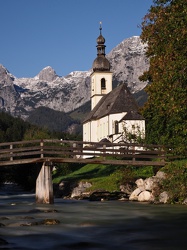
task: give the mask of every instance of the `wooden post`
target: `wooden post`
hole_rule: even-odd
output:
[[[76,148],[76,143],[73,143],[73,148]],[[73,158],[77,158],[76,155],[73,154]],[[74,149],[73,152],[76,152]]]
[[[103,145],[103,150],[104,148],[103,153],[104,155],[106,152],[106,145]],[[107,159],[106,158],[106,156],[103,156],[103,160]]]
[[[36,203],[43,204],[52,204],[54,203],[53,190],[52,177],[51,168],[53,167],[48,164],[47,166],[45,162],[44,162],[41,169],[36,181]]]
[[[165,162],[166,158],[166,151],[163,145],[161,148],[161,161],[162,163]]]
[[[40,145],[41,156],[39,157],[43,158],[44,157],[43,152],[43,147],[44,145],[43,140],[41,140]]]
[[[135,156],[135,146],[133,146],[132,149],[133,150],[132,155],[133,155],[132,158],[132,164],[135,165],[135,159],[136,161]]]
[[[13,145],[11,143],[10,148],[10,155],[14,154],[13,153],[12,151],[13,149]],[[11,161],[13,161],[13,157],[11,155],[10,160]]]

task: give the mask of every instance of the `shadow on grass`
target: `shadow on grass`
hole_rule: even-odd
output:
[[[101,177],[99,178],[108,176],[117,170],[121,168],[121,166],[105,165],[104,165],[89,164],[84,166],[78,170],[73,172],[68,175],[62,177],[63,180],[72,181],[72,180],[76,181],[84,179],[91,179]]]

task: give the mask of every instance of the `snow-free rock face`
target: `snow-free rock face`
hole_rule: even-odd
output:
[[[52,67],[48,66],[46,67],[42,70],[40,72],[38,75],[38,79],[42,81],[42,80],[45,81],[51,82],[53,81],[58,77],[55,71]]]
[[[1,83],[6,83],[7,85],[11,85],[14,79],[14,78],[2,64],[0,64],[0,83],[3,84]]]
[[[132,93],[135,93],[143,89],[147,84],[146,82],[140,82],[139,77],[144,71],[148,70],[149,66],[149,62],[145,54],[147,47],[147,45],[142,43],[140,37],[138,36],[134,36],[132,37],[124,40],[111,51],[107,56],[109,60],[111,65],[111,69],[114,74],[114,79],[115,79],[119,82],[126,82]]]
[[[58,111],[69,112],[81,106],[90,100],[90,75],[92,70],[82,72],[78,71],[72,72],[68,75],[64,77],[57,76],[55,70],[49,66],[40,71],[38,75],[32,78],[17,78],[13,76],[1,65],[0,74],[1,89],[0,90],[0,108],[10,112],[14,116],[18,115],[24,119],[25,119],[29,116],[29,112],[41,106],[47,107]],[[139,37],[131,37],[123,41],[112,50],[107,56],[108,59],[111,65],[111,70],[113,73],[113,79],[115,84],[122,81],[127,83],[132,93],[136,93],[142,90],[146,85],[146,83],[140,82],[138,78],[149,67],[149,63],[145,56],[146,46],[141,41]]]
[[[22,101],[19,94],[16,89],[14,85],[14,78],[3,65],[0,64],[0,110],[2,110],[6,112],[8,112],[15,116],[19,116],[20,112],[18,107],[22,105]]]

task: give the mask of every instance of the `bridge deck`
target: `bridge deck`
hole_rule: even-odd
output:
[[[84,163],[120,165],[147,166],[164,166],[167,160],[167,154],[163,147],[159,145],[150,145],[122,143],[118,144],[114,143],[102,143],[90,142],[70,141],[54,139],[45,139],[43,140],[22,141],[16,142],[0,143],[0,166],[4,166],[25,164],[42,162],[46,162],[47,164],[58,163]]]

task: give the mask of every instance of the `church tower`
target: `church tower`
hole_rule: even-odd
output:
[[[100,23],[100,34],[98,38],[97,39],[97,56],[93,63],[93,71],[91,75],[91,110],[92,110],[104,95],[109,93],[112,89],[112,73],[110,70],[110,64],[106,57],[105,56],[105,39],[102,35],[102,30],[101,21]]]

